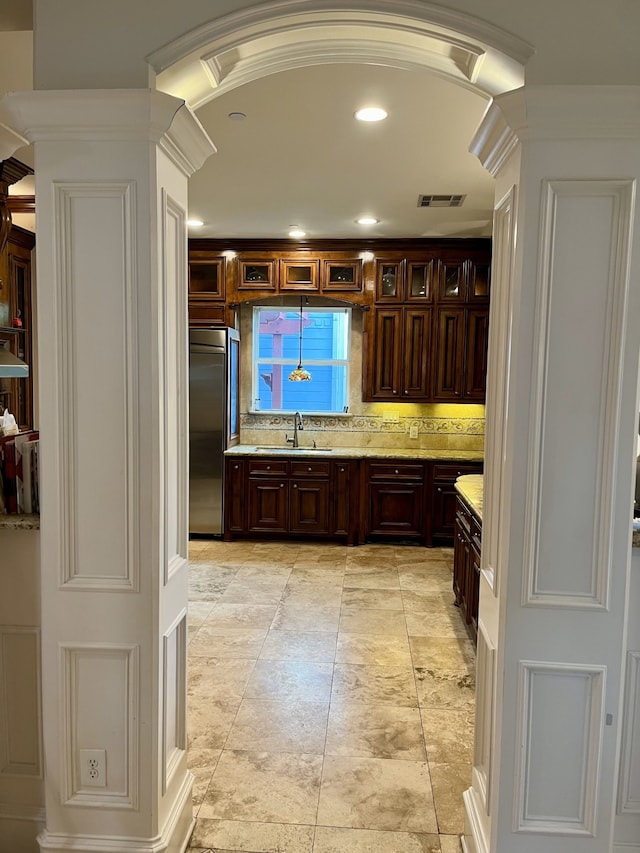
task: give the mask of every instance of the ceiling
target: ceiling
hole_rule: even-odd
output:
[[[491,234],[494,182],[467,148],[489,101],[487,97],[432,73],[372,65],[344,63],[313,66],[273,74],[218,95],[195,112],[218,150],[190,180],[189,215],[205,222],[201,228],[189,230],[193,237],[286,237],[291,224],[301,226],[308,238],[391,237],[477,237]],[[467,194],[461,208],[418,208],[419,194]],[[366,105],[380,105],[388,111],[388,119],[374,124],[355,121],[354,110]],[[377,225],[364,227],[354,221],[365,213],[380,220]],[[245,120],[230,120],[229,113],[245,113]]]
[[[195,111],[218,150],[189,181],[189,216],[203,221],[203,227],[189,229],[190,236],[225,238],[286,238],[291,225],[301,226],[308,238],[478,237],[491,235],[494,181],[467,148],[490,99],[469,86],[425,69],[389,67],[383,64],[327,63],[286,70],[225,89]],[[462,194],[467,196],[460,208],[418,208],[419,194]],[[389,114],[385,121],[374,124],[357,123],[352,116],[360,106],[373,104],[383,106]],[[36,224],[30,214],[15,214],[15,223],[32,230]],[[11,192],[26,195],[33,191],[33,179],[11,187]],[[375,226],[356,225],[356,218],[366,213],[380,220]],[[11,89],[31,88],[31,80],[11,80]],[[16,155],[30,163],[30,149],[21,149]],[[231,120],[228,114],[241,112],[247,117],[241,121]],[[0,37],[15,42],[16,33],[3,32]]]

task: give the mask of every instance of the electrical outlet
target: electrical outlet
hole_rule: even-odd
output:
[[[399,412],[395,410],[388,410],[383,412],[382,417],[383,422],[395,423],[399,422],[400,418]]]
[[[409,431],[409,435],[411,439],[417,439],[418,437],[418,425],[416,424],[411,424],[410,427]]]
[[[106,787],[106,750],[102,749],[80,749],[80,782],[82,787]]]

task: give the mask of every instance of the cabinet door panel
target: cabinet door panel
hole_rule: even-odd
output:
[[[488,309],[469,310],[467,320],[466,349],[466,357],[464,391],[465,399],[484,400],[486,391],[487,352],[488,344],[488,330],[489,314]]]
[[[225,490],[224,494],[225,504],[225,516],[226,520],[225,533],[240,532],[244,530],[245,507],[244,464],[243,460],[227,460],[225,471]]]
[[[369,533],[376,535],[384,534],[398,536],[406,535],[413,536],[423,536],[422,486],[413,485],[387,484],[374,482],[369,484],[369,501],[370,505],[369,526]]]
[[[319,260],[302,260],[280,259],[279,266],[279,287],[280,291],[300,290],[307,291],[317,291],[319,288],[319,275],[318,277],[319,264]]]
[[[375,321],[372,390],[372,398],[387,400],[397,398],[399,391],[402,344],[401,333],[402,309],[378,309],[375,314]]]
[[[351,543],[354,538],[354,521],[351,510],[351,479],[352,465],[346,462],[334,463],[333,500],[333,534],[348,536]]]
[[[404,323],[405,338],[404,342],[403,379],[403,397],[414,398],[427,398],[429,393],[429,380],[431,353],[431,332],[432,314],[430,309],[408,309],[405,314]]]
[[[290,493],[290,531],[294,533],[325,534],[329,532],[329,481],[300,480],[291,483]]]
[[[285,480],[259,479],[249,479],[249,531],[270,531],[287,532],[287,489]]]
[[[461,398],[463,379],[462,367],[464,320],[464,309],[449,309],[445,308],[438,311],[438,333],[437,356],[436,383],[434,391],[434,398],[444,400],[456,400]]]
[[[432,537],[435,539],[451,539],[454,535],[456,508],[456,499],[457,493],[454,488],[453,484],[436,484],[434,488],[432,514]]]

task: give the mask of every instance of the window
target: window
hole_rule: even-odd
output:
[[[253,310],[253,391],[254,411],[278,412],[283,411],[342,413],[348,406],[348,359],[351,322],[351,308],[320,307],[302,311],[302,365],[312,376],[311,381],[288,381],[289,374],[297,367],[300,360],[300,307],[255,306]]]

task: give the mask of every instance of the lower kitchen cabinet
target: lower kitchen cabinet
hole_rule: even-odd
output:
[[[477,638],[481,543],[481,522],[458,494],[456,504],[454,551],[453,588],[456,604],[460,609],[460,613],[470,635],[475,642]]]
[[[424,487],[425,479],[425,463],[419,462],[409,463],[392,460],[388,461],[365,461],[364,466],[364,503],[365,513],[362,522],[362,542],[371,537],[400,537],[421,540],[425,537]]]
[[[277,535],[283,538],[305,536],[345,540],[352,545],[356,538],[357,518],[351,507],[352,494],[351,483],[356,479],[352,469],[358,463],[350,460],[322,461],[301,457],[297,458],[247,457],[233,456],[225,460],[225,539],[246,535]]]
[[[454,540],[454,531],[456,520],[456,509],[457,493],[455,489],[455,481],[461,475],[482,473],[483,467],[482,462],[434,462],[432,466],[430,528],[427,535],[428,545],[450,545]]]

